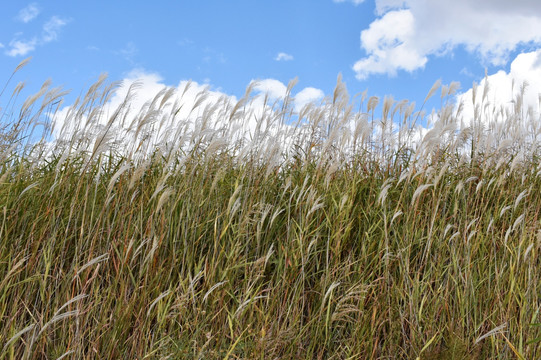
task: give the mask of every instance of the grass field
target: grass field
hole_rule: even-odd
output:
[[[295,115],[287,98],[275,104],[267,103],[254,121],[254,97],[249,93],[236,104],[217,102],[215,107],[195,104],[189,117],[180,117],[174,105],[167,107],[169,92],[162,92],[131,121],[123,118],[130,98],[115,112],[102,111],[115,88],[102,78],[59,120],[62,92],[45,84],[42,91],[19,107],[17,97],[21,85],[0,97],[2,124],[0,144],[0,359],[491,359],[541,359],[541,156],[541,118],[521,104],[519,91],[514,107],[502,108],[489,103],[479,88],[473,121],[461,121],[461,108],[451,102],[456,86],[442,87],[442,104],[428,133],[417,125],[425,116],[408,103],[368,98],[350,99],[340,78],[333,95]],[[51,120],[62,121],[63,131],[53,130]]]

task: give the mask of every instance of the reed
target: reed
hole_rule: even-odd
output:
[[[128,91],[119,106],[111,110],[109,103],[120,87],[101,78],[70,109],[60,107],[64,92],[46,85],[15,110],[20,85],[2,107],[0,150],[0,359],[232,359],[239,358],[374,359],[386,358],[423,359],[532,359],[541,357],[541,281],[541,187],[539,114],[518,107],[504,108],[478,95],[475,119],[463,119],[460,106],[452,101],[457,84],[442,87],[442,108],[432,114],[433,124],[428,130],[419,125],[424,115],[407,102],[385,98],[381,115],[377,115],[377,97],[352,101],[340,77],[333,95],[296,113],[290,94],[274,103],[251,94],[251,86],[243,99],[220,98],[187,84],[184,89],[164,89],[140,109],[130,107],[137,85]],[[194,90],[198,91],[192,104],[182,100]],[[437,83],[429,92],[432,96],[441,85]],[[36,141],[37,122],[41,133]]]

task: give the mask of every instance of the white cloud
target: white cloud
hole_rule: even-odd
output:
[[[287,86],[279,80],[273,79],[263,79],[265,80],[254,81],[251,83],[255,83],[254,90],[259,93],[267,95],[270,101],[282,100],[287,94]],[[325,95],[323,90],[312,87],[304,88],[293,96],[294,111],[298,112],[306,105],[311,102],[315,102],[322,99]]]
[[[9,56],[14,57],[19,56],[23,56],[34,50],[37,44],[37,39],[35,38],[31,40],[12,40],[9,44],[10,48],[5,53]]]
[[[271,100],[275,100],[280,99],[285,97],[287,92],[287,87],[281,81],[274,79],[263,79],[265,80],[256,81],[254,88],[257,92],[263,93],[268,95]]]
[[[324,96],[324,92],[320,89],[315,88],[311,87],[306,87],[295,95],[294,101],[295,105],[295,109],[298,113],[305,105],[321,100]]]
[[[358,5],[364,2],[366,0],[333,0],[333,2],[338,3],[342,3],[347,1],[351,1],[354,5]]]
[[[185,150],[199,142],[210,142],[210,146],[221,146],[220,144],[236,144],[236,140],[242,140],[242,148],[238,148],[240,156],[256,152],[261,156],[280,161],[281,149],[285,149],[294,139],[295,128],[283,122],[281,103],[264,103],[263,98],[258,92],[270,91],[273,97],[284,97],[288,88],[276,79],[266,79],[254,85],[256,93],[240,100],[221,91],[211,90],[208,85],[184,80],[171,87],[166,85],[160,75],[140,69],[136,69],[127,74],[119,87],[106,103],[95,106],[91,114],[66,106],[53,116],[53,137],[57,144],[81,141],[80,149],[92,151],[95,142],[107,133],[105,149],[112,146],[126,154],[145,153],[145,150],[139,151],[141,141],[145,140],[149,150],[157,148],[167,153],[176,147]],[[305,88],[292,98],[292,105],[296,110],[308,102],[318,100],[324,95],[321,90],[313,88]],[[110,128],[105,126],[114,113],[118,114]],[[121,108],[129,92],[131,93],[127,107]],[[120,113],[115,112],[120,106]]]
[[[137,68],[129,72],[122,81],[122,85],[110,101],[114,108],[121,104],[128,92],[130,86],[137,82],[137,90],[134,92],[135,96],[130,105],[135,115],[143,108],[147,102],[152,100],[161,90],[168,86],[164,82],[162,77],[157,73],[148,71],[141,68]],[[200,105],[202,109],[206,104],[211,104],[217,102],[221,96],[225,96],[234,101],[236,97],[225,95],[227,94],[217,91],[210,91],[208,84],[200,84],[191,81],[183,80],[173,87],[176,91],[175,95],[171,97],[170,101],[166,101],[167,106],[172,107],[174,100],[182,99],[185,105],[178,115],[181,117],[189,115],[191,109],[189,105],[194,105],[199,93],[206,91],[208,92],[207,98]]]
[[[24,23],[27,23],[33,20],[39,15],[40,11],[36,3],[32,3],[20,10],[16,18],[19,22],[20,21]]]
[[[541,44],[541,33],[536,30],[541,28],[541,2],[534,0],[519,0],[511,2],[502,0],[484,0],[474,1],[466,0],[444,1],[412,0],[376,0],[376,13],[380,16],[361,32],[361,46],[368,56],[359,60],[353,67],[359,79],[364,79],[373,74],[385,74],[394,75],[398,70],[412,71],[424,67],[430,56],[440,56],[448,53],[458,46],[464,46],[467,51],[479,54],[485,62],[495,65],[507,64],[509,54],[520,44],[527,43]]]
[[[287,94],[287,86],[279,80],[273,79],[263,79],[265,80],[252,81],[256,93],[267,96],[269,101],[267,105],[271,105],[273,102],[283,100]],[[303,107],[310,103],[316,103],[324,98],[325,94],[321,89],[310,87],[306,87],[295,94],[292,90],[291,99],[291,103],[295,112],[299,113]],[[253,101],[255,108],[257,108],[259,113],[265,106],[262,98],[260,97]]]
[[[59,145],[64,154],[75,149],[68,144],[77,143],[77,151],[100,152],[113,148],[131,158],[138,158],[154,150],[160,150],[164,156],[179,150],[190,151],[199,144],[215,151],[225,146],[233,146],[240,157],[247,156],[260,156],[278,165],[281,160],[281,149],[292,141],[290,126],[281,122],[282,114],[268,104],[264,104],[260,96],[253,96],[238,101],[236,97],[217,91],[209,90],[209,86],[189,81],[181,81],[177,86],[167,87],[159,75],[142,70],[135,70],[126,75],[121,85],[106,103],[94,106],[91,113],[67,106],[55,114],[53,120],[53,141],[50,146]],[[131,87],[131,95],[126,106],[122,106]],[[109,126],[105,126],[110,119],[115,119]]]
[[[281,53],[278,53],[274,60],[279,61],[290,61],[294,59],[295,58],[291,55],[283,52],[279,52]]]
[[[409,10],[391,11],[372,23],[369,28],[361,33],[361,42],[364,49],[369,55],[369,56],[356,62],[353,68],[361,80],[366,78],[373,73],[387,73],[392,76],[396,75],[396,71],[400,69],[410,71],[414,70],[425,65],[427,61],[427,57],[408,44],[415,43],[415,20],[412,14]]]
[[[42,41],[46,43],[56,40],[61,29],[63,27],[68,23],[68,19],[63,19],[57,16],[53,16],[44,24],[43,28],[43,32]]]
[[[1,42],[0,44],[0,49],[5,47]]]
[[[15,35],[14,39],[9,42],[9,49],[5,51],[6,55],[14,57],[19,56],[23,56],[36,49],[37,45],[43,45],[56,40],[61,30],[69,21],[69,19],[65,19],[55,16],[53,16],[43,25],[41,37],[34,37],[30,40],[24,40],[18,39],[20,33]]]
[[[527,86],[524,91],[523,104],[522,110],[531,107],[539,116],[539,103],[541,100],[541,49],[533,52],[523,53],[517,56],[512,62],[508,73],[502,70],[495,73],[482,80],[477,88],[476,95],[476,105],[481,103],[485,87],[488,81],[488,92],[486,93],[485,104],[489,102],[492,106],[488,107],[490,112],[493,105],[497,109],[502,108],[511,111],[516,104],[515,100],[520,93],[522,85],[526,82]],[[465,92],[457,95],[457,103],[463,103],[463,114],[465,123],[470,124],[474,116],[473,97],[473,89],[471,88]],[[488,119],[485,116],[484,120],[503,121],[504,117]],[[485,111],[484,107],[479,111]],[[499,116],[505,116],[501,112]]]
[[[176,86],[170,87],[175,92],[159,107],[164,95],[163,90],[168,88],[159,74],[141,69],[134,69],[127,74],[108,102],[104,104],[101,112],[94,125],[97,129],[107,123],[110,117],[123,103],[131,88],[132,90],[128,108],[124,110],[122,117],[126,120],[124,124],[115,124],[118,138],[123,132],[130,130],[130,124],[138,119],[142,115],[149,114],[149,126],[153,126],[153,122],[164,122],[160,125],[161,129],[154,134],[156,139],[164,135],[163,131],[168,127],[174,126],[173,121],[180,121],[179,124],[190,118],[193,123],[198,117],[198,113],[208,105],[219,103],[220,98],[224,97],[229,101],[235,102],[236,98],[217,91],[209,91],[208,86],[189,81],[182,81]],[[56,139],[69,138],[75,134],[89,118],[85,115],[76,114],[71,110],[71,106],[66,106],[55,114],[53,134]],[[155,97],[159,100],[149,112],[149,105]],[[132,139],[133,134],[125,133],[126,138],[120,141]],[[198,99],[202,99],[196,109],[193,108]],[[173,108],[178,109],[175,116],[172,116]]]

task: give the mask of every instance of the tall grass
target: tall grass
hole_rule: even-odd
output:
[[[241,359],[305,358],[310,359],[532,359],[541,357],[541,281],[541,186],[539,112],[521,107],[500,107],[477,94],[473,119],[463,118],[461,107],[451,101],[457,84],[442,87],[442,108],[432,114],[433,125],[428,131],[419,126],[425,115],[409,103],[386,98],[377,114],[379,98],[350,98],[340,77],[334,93],[319,104],[311,104],[298,113],[293,112],[290,83],[287,97],[274,103],[248,93],[237,102],[225,98],[209,100],[208,91],[199,94],[188,113],[171,89],[165,89],[131,117],[132,91],[116,110],[106,107],[119,84],[107,84],[104,76],[68,110],[60,110],[65,93],[45,83],[40,92],[15,109],[21,84],[2,107],[0,180],[0,359]],[[439,90],[438,82],[428,95]]]

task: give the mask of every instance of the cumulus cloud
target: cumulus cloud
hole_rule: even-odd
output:
[[[321,100],[324,96],[324,92],[320,89],[315,88],[311,87],[306,87],[295,95],[294,100],[295,109],[298,113],[305,105]]]
[[[27,23],[33,20],[39,15],[40,11],[36,3],[32,3],[20,10],[16,18],[19,22],[20,21],[24,23]]]
[[[279,52],[275,58],[276,61],[290,61],[294,59],[295,58],[291,55],[283,52]]]
[[[521,93],[523,85],[526,84],[522,100],[523,109],[531,108],[539,116],[539,107],[541,99],[541,49],[533,52],[523,53],[519,55],[512,61],[509,73],[501,70],[494,74],[488,76],[481,81],[475,92],[476,104],[480,104],[486,87],[487,91],[485,96],[484,103],[489,103],[497,109],[506,109],[510,111],[517,105],[517,96]],[[473,101],[474,89],[471,88],[465,92],[457,95],[457,102],[463,104],[463,114],[465,123],[469,125],[474,117],[474,110]],[[505,119],[496,117],[490,120],[500,121]]]
[[[254,90],[261,93],[267,94],[271,100],[276,100],[285,97],[287,92],[287,87],[281,81],[274,79],[266,79],[260,80],[255,82]]]
[[[273,79],[263,79],[265,80],[253,81],[255,91],[261,94],[265,94],[272,101],[283,99],[287,93],[287,86],[279,80]],[[320,89],[312,87],[305,87],[293,96],[293,103],[294,109],[297,113],[306,105],[312,102],[316,102],[324,97],[324,92]]]
[[[367,55],[355,63],[354,68],[358,79],[362,80],[373,74],[384,74],[395,75],[398,70],[412,71],[424,67],[430,56],[441,56],[451,52],[456,46],[464,46],[467,51],[479,54],[485,62],[495,65],[502,65],[507,63],[510,52],[516,49],[518,45],[528,43],[541,44],[541,33],[535,29],[541,28],[541,2],[534,0],[519,0],[511,2],[502,0],[486,0],[472,1],[468,0],[444,1],[412,0],[376,0],[376,11],[378,18],[370,24],[368,28],[361,32],[361,46]]]
[[[66,154],[75,149],[71,144],[78,144],[75,151],[86,151],[93,154],[115,149],[132,158],[138,158],[154,150],[161,151],[163,155],[173,154],[180,149],[188,151],[198,144],[209,147],[206,151],[212,152],[225,146],[233,145],[240,156],[261,156],[277,164],[281,161],[281,150],[293,140],[292,133],[296,129],[282,122],[284,116],[272,104],[264,103],[261,96],[251,96],[239,100],[234,96],[218,91],[210,90],[209,86],[190,81],[181,81],[175,86],[167,86],[158,74],[141,70],[135,70],[126,75],[121,85],[104,103],[97,105],[90,112],[71,106],[64,107],[53,116],[53,140],[51,149],[55,147]],[[270,89],[275,91],[274,96],[283,95],[285,86],[277,80],[266,79],[258,89]]]
[[[70,105],[63,108],[53,116],[53,137],[57,143],[69,143],[82,141],[82,148],[92,149],[95,140],[103,136],[105,130],[110,132],[107,142],[127,153],[133,152],[143,138],[152,147],[162,148],[165,152],[171,150],[171,146],[187,146],[197,142],[192,137],[200,134],[213,142],[223,137],[229,141],[243,139],[246,146],[254,146],[263,154],[278,156],[277,148],[292,140],[290,132],[295,130],[290,126],[281,122],[280,99],[287,93],[287,87],[280,81],[273,79],[266,79],[250,85],[254,87],[255,95],[239,101],[235,96],[211,89],[208,85],[184,80],[173,86],[166,85],[159,74],[140,69],[136,69],[127,74],[110,98],[91,114],[78,110]],[[299,109],[310,101],[315,101],[323,97],[323,92],[315,88],[304,88],[291,98],[294,109]],[[114,113],[116,120],[109,130],[106,125]],[[263,93],[279,102],[263,102]],[[127,107],[123,105],[128,97]]]
[[[401,10],[387,13],[381,18],[372,23],[369,28],[361,33],[361,42],[364,49],[369,56],[356,62],[353,68],[359,79],[366,79],[370,74],[377,73],[387,73],[393,77],[398,69],[412,71],[425,65],[427,61],[427,57],[410,44],[414,44],[416,35],[415,26],[415,19],[412,13],[408,10]]]
[[[159,122],[161,115],[169,120],[180,119],[197,118],[200,111],[210,104],[217,104],[222,97],[234,103],[236,98],[217,91],[209,91],[207,85],[185,80],[181,81],[175,86],[169,86],[165,84],[162,77],[157,73],[147,71],[143,69],[134,69],[127,74],[108,102],[103,105],[98,124],[105,125],[112,114],[123,104],[130,92],[128,107],[124,109],[123,117],[126,122],[115,130],[121,131],[130,129],[130,124],[135,121],[142,114],[150,113],[149,119]],[[71,105],[63,108],[55,114],[53,133],[55,138],[70,138],[89,118],[74,118],[81,115],[74,114]],[[158,104],[162,102],[159,113],[149,107],[154,98],[159,100]],[[164,92],[169,88],[173,92],[166,96]],[[173,125],[172,123],[162,124],[164,128]],[[176,116],[163,116],[174,112]],[[198,102],[197,109],[193,106]],[[162,136],[162,134],[156,134],[156,136]]]

